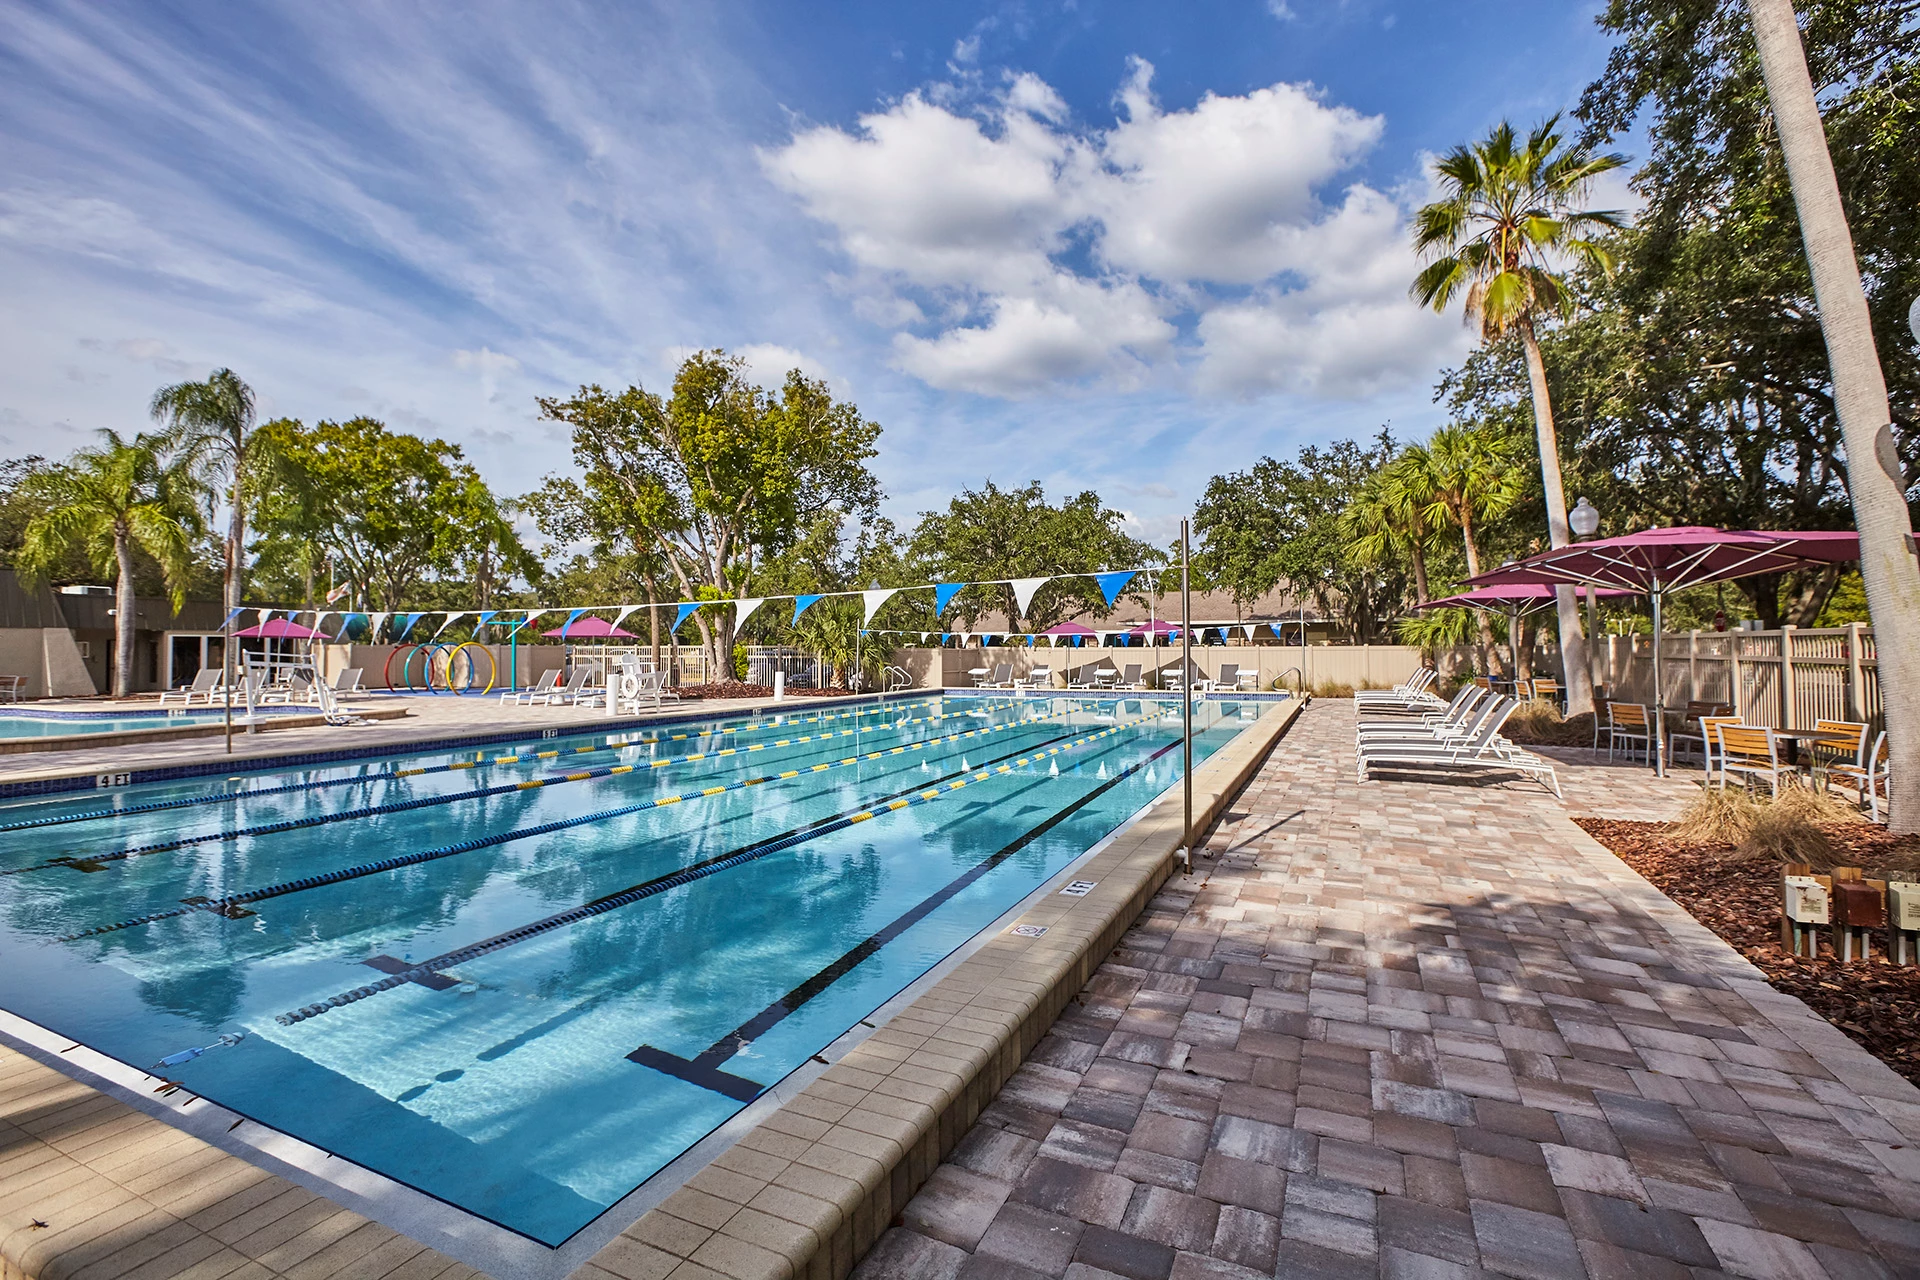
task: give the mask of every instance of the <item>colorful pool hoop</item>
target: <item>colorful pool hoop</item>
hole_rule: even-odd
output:
[[[488,645],[476,640],[469,640],[455,647],[448,656],[445,668],[445,676],[448,692],[463,696],[477,691],[482,697],[491,692],[497,680],[497,659]],[[476,691],[473,686],[477,675],[477,661],[470,653],[467,658],[467,678],[462,688],[453,688],[454,664],[462,653],[474,648],[488,661],[489,673],[484,687]],[[429,669],[429,683],[431,683],[431,669]]]
[[[388,690],[392,691],[395,687],[392,680],[391,666],[396,657],[406,654],[402,662],[402,676],[408,691],[413,691],[410,679],[407,675],[407,668],[411,661],[414,652],[424,646],[417,643],[409,645],[398,645],[390,651],[383,666],[382,680]]]

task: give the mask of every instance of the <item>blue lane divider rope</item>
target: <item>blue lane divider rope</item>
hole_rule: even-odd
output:
[[[681,733],[650,738],[630,738],[563,750],[527,751],[500,756],[406,769],[396,769],[344,778],[318,780],[44,817],[0,824],[0,834],[91,821],[216,804],[228,804],[254,798],[363,784],[385,780],[549,759],[568,753],[594,753],[626,746],[731,734],[769,731],[797,724],[819,723],[882,714],[889,708],[880,708],[793,718],[782,723],[722,727],[707,733]],[[994,709],[1013,704],[1009,699],[986,704]],[[36,868],[0,869],[1,876]],[[923,717],[909,724],[940,717]]]
[[[207,844],[263,836],[492,797],[564,783],[637,772],[641,766],[625,765],[570,772],[539,779],[518,781],[441,795],[420,797],[235,829],[180,837],[99,854],[65,855],[22,867],[0,870],[0,877],[74,866],[93,871],[105,864]],[[668,757],[649,763],[648,770],[736,754],[741,748]],[[856,730],[843,730],[778,741],[773,747],[828,741],[837,736],[855,736]],[[1052,713],[1048,716],[1024,717],[1007,725],[967,731],[954,737],[966,737],[1013,728],[1066,713]],[[923,717],[892,726],[897,730],[934,719]],[[439,770],[473,767],[470,763],[434,767]],[[754,744],[743,750],[761,750],[768,744]]]
[[[857,811],[831,816],[779,837],[681,869],[434,958],[365,985],[276,1016],[277,1024],[291,1025],[523,941],[697,881],[883,815],[930,802],[969,785],[1103,740],[1156,716],[1142,716],[1080,738],[1064,746],[1046,744],[988,762],[982,767],[948,775],[930,786],[911,789]],[[198,909],[215,910],[220,904],[210,903],[170,913],[175,915]]]
[[[958,741],[985,733],[1013,728],[1053,717],[1032,717],[1013,724],[960,733],[770,775],[756,777],[676,795],[662,796],[634,804],[483,837],[217,898],[186,903],[182,906],[61,936],[55,941],[70,942],[202,911],[224,915],[249,903],[336,883],[527,838],[776,781],[793,778]]]

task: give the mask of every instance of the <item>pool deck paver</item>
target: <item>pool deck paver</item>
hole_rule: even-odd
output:
[[[1213,859],[1169,882],[854,1273],[862,1280],[1250,1280],[1257,1276],[1842,1278],[1920,1275],[1920,1092],[1788,995],[1568,821],[1570,815],[1661,820],[1682,805],[1693,783],[1559,749],[1565,802],[1524,781],[1454,786],[1401,777],[1362,784],[1354,780],[1351,702],[1312,705],[1210,836]]]

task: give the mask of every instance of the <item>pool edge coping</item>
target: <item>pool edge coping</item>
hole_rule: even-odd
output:
[[[619,1234],[573,1274],[586,1280],[653,1280],[666,1275],[717,1275],[732,1280],[836,1280],[847,1275],[976,1120],[1174,872],[1182,818],[1175,806],[1161,803],[1077,868],[1096,887],[1082,897],[1053,894],[1022,912],[1018,924],[1040,928],[1039,936],[1016,936],[1008,926],[822,1072],[792,1098]],[[1294,699],[1279,715],[1258,720],[1194,771],[1194,832],[1201,838],[1259,769],[1311,699]]]

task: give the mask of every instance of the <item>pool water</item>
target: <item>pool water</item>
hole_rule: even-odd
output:
[[[157,712],[111,715],[98,715],[89,713],[29,715],[0,713],[0,738],[35,738],[108,733],[217,724],[224,720],[223,709],[215,712]],[[236,717],[244,716],[244,709],[236,709]]]
[[[1137,699],[995,699],[962,695],[692,723],[507,746],[0,804],[0,1006],[276,1128],[551,1246],[563,1241],[947,956],[1178,779],[1178,704]],[[1197,703],[1195,760],[1220,747],[1272,704]]]

